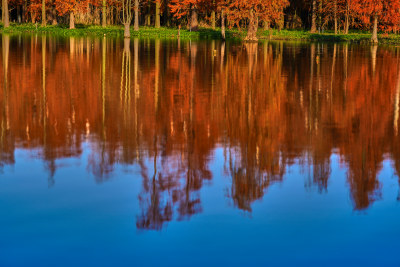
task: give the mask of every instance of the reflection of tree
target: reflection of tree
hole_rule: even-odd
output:
[[[399,93],[398,84],[398,62],[390,49],[380,48],[367,53],[358,46],[346,45],[309,45],[267,42],[262,44],[229,44],[214,42],[170,42],[143,40],[121,40],[73,38],[65,45],[54,39],[42,39],[35,37],[24,37],[9,51],[10,37],[2,36],[3,88],[0,96],[1,114],[0,151],[2,164],[14,164],[14,148],[21,147],[38,151],[38,155],[46,164],[50,175],[57,171],[57,159],[80,156],[84,145],[90,148],[88,169],[100,183],[110,177],[116,165],[139,165],[143,179],[143,187],[139,197],[141,209],[136,225],[142,229],[161,229],[167,221],[186,219],[202,211],[200,191],[213,175],[208,165],[216,147],[224,147],[226,172],[232,180],[228,193],[236,207],[250,212],[253,201],[262,198],[270,185],[283,180],[287,167],[295,163],[310,173],[305,187],[315,187],[320,192],[327,192],[331,171],[331,155],[334,150],[347,170],[351,197],[355,209],[367,209],[380,195],[380,183],[377,178],[385,155],[390,155],[397,171],[400,160],[398,134]]]
[[[242,90],[236,95],[227,96],[227,119],[226,124],[227,134],[232,146],[239,149],[229,150],[229,169],[232,180],[231,196],[238,207],[245,210],[251,210],[251,203],[262,197],[266,188],[274,181],[281,181],[284,173],[285,158],[279,151],[279,140],[283,141],[285,128],[281,123],[285,116],[283,106],[286,97],[284,88],[285,80],[281,78],[282,74],[282,52],[281,48],[275,56],[268,48],[264,48],[264,61],[258,60],[257,44],[247,44],[245,49],[237,52],[237,56],[228,62],[228,81],[232,81],[229,91],[234,91],[234,86],[239,85]],[[248,64],[248,72],[233,66]]]
[[[171,177],[165,179],[161,173],[157,175],[157,143],[155,139],[154,166],[153,165],[154,173],[150,180],[143,167],[143,163],[141,163],[142,169],[143,184],[144,192],[139,197],[140,204],[143,210],[142,214],[138,217],[136,225],[140,229],[145,229],[160,230],[165,222],[171,221],[173,213],[173,205],[170,200],[169,193],[170,185],[169,181]]]
[[[195,74],[194,70],[196,53],[193,49],[197,49],[194,45],[191,49],[191,65],[183,61],[181,57],[177,57],[177,64],[170,74],[162,77],[175,77],[172,81],[178,83],[177,92],[160,90],[158,81],[160,57],[157,51],[155,55],[155,76],[154,83],[155,87],[154,94],[154,114],[157,125],[152,128],[156,131],[153,140],[153,165],[154,173],[151,180],[147,176],[147,169],[142,166],[143,190],[139,198],[142,208],[142,212],[137,221],[138,228],[145,229],[160,229],[164,223],[170,221],[176,212],[178,220],[186,219],[201,211],[200,199],[197,193],[201,188],[203,179],[210,179],[211,175],[204,161],[205,153],[209,153],[209,150],[197,151],[202,148],[201,138],[197,134],[196,130],[200,121],[197,121],[194,84]],[[170,111],[174,111],[174,107],[182,111],[187,103],[188,110],[183,116]],[[182,142],[176,153],[171,153],[171,149],[178,140]],[[173,98],[183,99],[183,102],[176,103]],[[182,73],[183,68],[188,67],[193,69]],[[174,122],[174,116],[178,117],[178,122]],[[156,51],[160,49],[156,42]],[[173,93],[172,98],[167,94]]]
[[[394,132],[391,145],[391,151],[392,157],[394,161],[394,166],[397,176],[398,176],[399,188],[397,199],[397,201],[400,201],[400,145],[399,132],[398,134],[399,128],[398,121],[399,121],[400,89],[400,67],[398,64],[397,85],[396,83],[395,97],[393,111],[394,109],[393,120],[393,130]]]
[[[230,174],[232,178],[232,186],[230,196],[233,200],[234,204],[240,209],[248,211],[251,211],[251,205],[254,200],[261,199],[264,194],[264,189],[269,185],[269,181],[266,178],[263,173],[259,171],[256,167],[247,166],[246,161],[241,163],[247,167],[241,167],[240,164],[233,159],[230,153],[229,162],[229,168]]]
[[[47,98],[46,85],[46,36],[42,36],[41,44],[42,50],[42,110],[41,115],[42,113],[43,127],[43,150],[45,161],[45,167],[49,173],[48,185],[50,187],[54,185],[54,177],[56,170],[56,165],[55,161],[56,157],[53,155],[54,151],[52,148],[47,145],[47,138],[48,126],[47,122],[48,112],[47,101],[46,96]]]
[[[343,115],[343,122],[348,130],[347,135],[347,139],[342,145],[345,159],[348,163],[349,169],[348,175],[352,198],[356,209],[363,209],[368,208],[373,201],[380,196],[379,190],[380,186],[377,177],[381,167],[387,145],[385,140],[388,133],[388,127],[391,122],[391,110],[385,108],[395,89],[396,79],[396,70],[391,70],[390,73],[384,72],[382,62],[377,61],[369,68],[367,64],[356,74],[349,80],[348,93],[348,97],[353,99],[354,106],[349,109],[349,113]],[[397,65],[396,61],[384,52],[381,56],[385,58],[386,63]],[[356,79],[365,81],[362,84],[356,83]],[[388,88],[387,90],[379,91],[382,88]]]
[[[130,43],[130,39],[125,38],[124,41],[124,46],[122,60],[121,82],[120,91],[120,101],[124,100],[124,104],[125,103],[129,102],[130,94],[131,75],[130,71],[131,67],[131,60]]]
[[[5,164],[14,164],[15,160],[14,155],[15,144],[10,129],[10,118],[9,95],[9,83],[8,79],[9,73],[9,54],[10,40],[10,36],[6,35],[2,35],[2,45],[3,79],[3,92],[2,101],[1,120],[1,124],[0,147],[0,168]]]
[[[108,114],[107,113],[107,86],[106,82],[107,70],[106,66],[107,58],[107,39],[104,37],[102,41],[101,70],[101,130],[99,135],[100,139],[97,145],[96,152],[91,155],[89,159],[89,163],[88,167],[98,180],[99,181],[108,176],[113,170],[113,165],[117,162],[116,157],[116,152],[113,148],[113,144],[108,142],[108,135],[107,130],[108,130],[106,118]],[[87,130],[87,135],[91,131]],[[90,123],[88,122],[86,123],[89,124],[89,128],[90,130]],[[125,49],[124,51],[124,57],[125,55]]]

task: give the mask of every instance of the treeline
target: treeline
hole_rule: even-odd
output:
[[[372,30],[372,41],[376,43],[378,30],[397,33],[400,25],[400,0],[2,0],[2,18],[4,27],[8,27],[10,20],[20,23],[39,23],[43,26],[50,24],[69,24],[71,29],[75,28],[75,23],[101,25],[105,27],[112,24],[125,24],[125,37],[129,37],[130,26],[134,24],[134,30],[139,30],[140,25],[159,27],[164,26],[184,27],[195,31],[200,27],[221,27],[222,38],[225,38],[225,27],[246,28],[248,33],[246,39],[255,41],[258,28],[263,27],[265,31],[272,27],[279,29],[309,29],[312,33],[323,32],[330,30],[336,34],[340,33],[347,34],[352,29]]]

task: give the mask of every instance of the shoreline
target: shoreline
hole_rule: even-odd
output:
[[[1,25],[0,33],[17,34],[31,33],[46,34],[51,34],[57,36],[63,36],[67,37],[78,36],[97,36],[120,37],[124,35],[123,26],[117,25],[108,26],[104,28],[100,26],[84,25],[77,24],[75,29],[69,29],[66,25],[61,25],[41,27],[39,24],[11,24],[10,28],[4,29]],[[370,43],[371,33],[363,32],[351,32],[348,34],[335,34],[330,32],[322,33],[313,33],[303,30],[269,30],[265,31],[259,29],[257,34],[260,41],[266,40],[283,41],[320,42],[333,42],[338,43],[342,42],[359,43]],[[221,40],[221,33],[220,28],[213,29],[209,28],[201,28],[197,31],[190,31],[186,29],[181,29],[180,31],[176,28],[172,28],[162,27],[158,29],[151,27],[142,26],[138,31],[134,31],[131,26],[131,38],[139,37],[175,39],[180,37],[182,39],[209,40]],[[379,34],[379,44],[400,44],[400,35],[390,34]],[[243,40],[246,35],[246,31],[240,31],[237,29],[226,29],[226,40],[234,40],[238,41]]]

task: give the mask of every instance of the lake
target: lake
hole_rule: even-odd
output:
[[[90,37],[68,38],[31,35],[1,35],[0,96],[0,266],[195,266],[214,265],[249,266],[356,265],[399,266],[400,210],[399,178],[400,166],[399,108],[400,104],[400,48],[393,46],[375,46],[351,44],[280,42],[244,43],[211,41],[133,39],[129,40]]]

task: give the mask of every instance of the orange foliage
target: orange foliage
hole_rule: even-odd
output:
[[[250,19],[251,15],[250,12],[254,12],[254,15],[257,19],[271,22],[281,20],[283,14],[284,8],[288,6],[289,2],[288,0],[272,0],[268,1],[260,0],[228,0],[227,3],[228,11],[228,15],[229,19],[233,21],[239,27],[239,22],[244,19]]]
[[[172,14],[174,14],[175,17],[179,19],[183,17],[184,16],[190,15],[190,10],[195,9],[200,10],[204,8],[208,3],[211,0],[170,0],[168,5]]]
[[[377,16],[381,28],[387,30],[392,30],[395,28],[397,28],[400,23],[400,12],[399,14],[400,6],[400,0],[355,0],[351,7],[354,11],[361,15],[361,19],[365,24],[370,25],[371,23],[371,17]]]
[[[61,15],[61,16],[71,12],[83,12],[87,9],[88,5],[91,1],[92,0],[55,0],[55,3],[56,9],[59,15]]]

